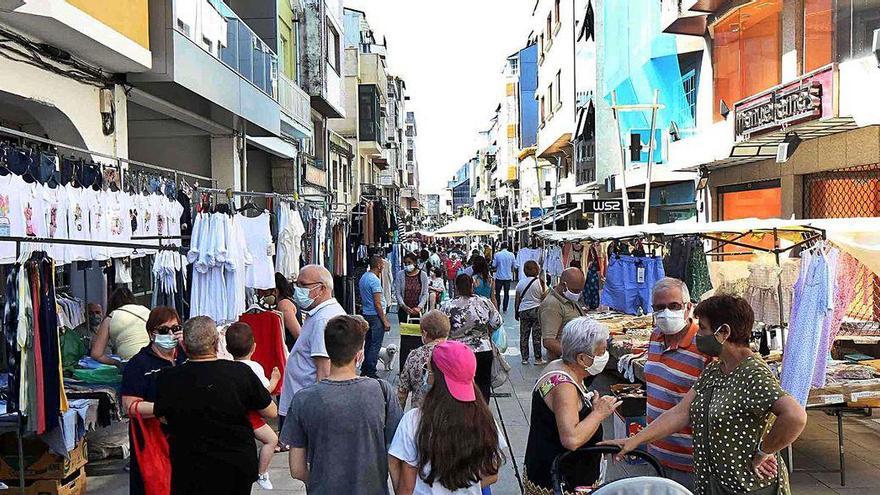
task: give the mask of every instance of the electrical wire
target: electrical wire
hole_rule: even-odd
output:
[[[67,77],[88,85],[104,88],[119,83],[112,76],[105,73],[99,68],[91,66],[74,58],[68,52],[46,44],[36,43],[14,32],[0,28],[0,56],[14,61],[23,63]]]

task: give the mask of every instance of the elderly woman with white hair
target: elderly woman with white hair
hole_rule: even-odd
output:
[[[560,454],[586,446],[592,446],[601,441],[603,436],[602,423],[621,403],[613,397],[586,391],[583,385],[584,379],[602,373],[608,361],[607,342],[610,333],[606,326],[588,317],[578,317],[565,324],[561,339],[562,358],[550,363],[536,383],[532,396],[530,429],[524,464],[526,495],[552,494],[550,469],[554,459]],[[600,459],[598,455],[580,469],[580,477],[572,480],[576,486],[590,486],[598,479]]]

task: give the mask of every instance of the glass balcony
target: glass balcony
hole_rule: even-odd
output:
[[[282,110],[286,114],[299,124],[308,129],[312,129],[310,96],[295,83],[279,72],[278,75],[278,100]]]
[[[231,8],[220,0],[195,0],[181,1],[175,1],[176,29],[272,98],[278,100],[278,59],[274,51],[239,18]]]

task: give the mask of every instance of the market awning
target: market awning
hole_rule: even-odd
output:
[[[294,160],[297,158],[298,152],[295,146],[285,140],[275,137],[260,137],[246,136],[246,141],[255,147],[282,158]]]
[[[501,233],[502,229],[496,226],[483,221],[479,220],[472,216],[465,216],[459,218],[439,229],[433,234],[437,237],[462,237],[474,235],[497,235]]]

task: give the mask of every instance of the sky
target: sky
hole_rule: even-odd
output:
[[[530,31],[531,13],[535,0],[448,0],[441,2],[425,0],[344,0],[344,6],[364,11],[378,41],[385,35],[388,45],[388,72],[400,76],[406,81],[408,94],[411,98],[406,110],[415,112],[418,134],[416,142],[421,194],[439,193],[458,168],[474,155],[478,145],[478,132],[488,128],[489,121],[504,89],[500,74],[506,58],[524,46]]]

